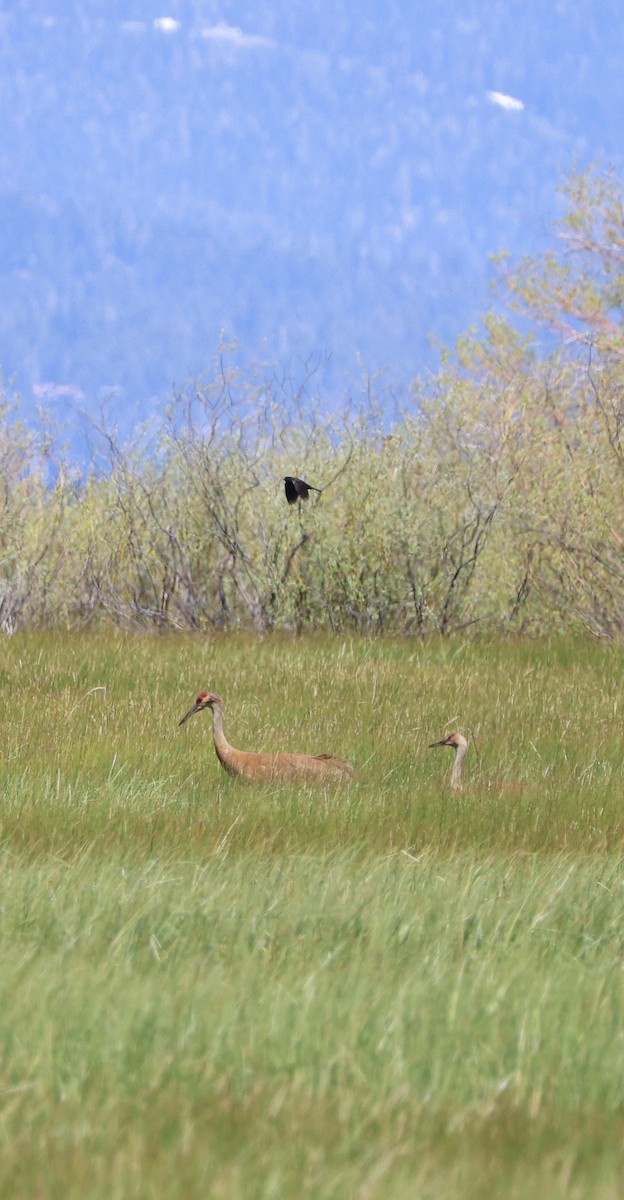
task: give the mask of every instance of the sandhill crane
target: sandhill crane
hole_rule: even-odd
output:
[[[194,704],[178,724],[183,724],[190,716],[207,708],[212,709],[212,724],[215,749],[218,759],[226,771],[232,775],[261,780],[281,778],[286,779],[315,779],[319,781],[344,780],[353,776],[353,767],[344,759],[326,754],[316,756],[279,752],[267,752],[263,753],[243,751],[234,748],[228,743],[223,730],[223,699],[214,692],[201,691]]]
[[[309,496],[309,491],[312,490],[321,494],[322,489],[313,486],[298,478],[287,476],[284,479],[286,499],[289,505],[295,504],[298,499],[307,500]]]
[[[452,732],[443,740],[430,744],[429,748],[441,746],[449,746],[455,749],[455,756],[451,775],[450,784],[453,789],[460,789],[462,785],[462,780],[461,776],[463,760],[466,754],[468,747],[468,743],[465,737],[461,734],[457,732]]]

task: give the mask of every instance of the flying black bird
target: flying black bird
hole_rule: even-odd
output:
[[[322,490],[315,487],[298,478],[287,476],[284,479],[286,499],[290,505],[295,504],[298,499],[304,500],[308,499],[310,490],[316,491],[320,494]]]

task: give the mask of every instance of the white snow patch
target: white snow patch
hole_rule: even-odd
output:
[[[508,111],[522,111],[525,107],[523,101],[510,95],[496,91],[488,91],[487,96],[490,101]]]
[[[176,19],[171,17],[164,16],[153,19],[153,27],[163,33],[170,34],[178,32],[181,26],[181,22]]]
[[[246,34],[238,27],[229,25],[223,21],[214,25],[202,27],[201,36],[207,39],[226,43],[230,46],[244,48],[251,47],[272,48],[276,45],[274,39],[260,35]]]

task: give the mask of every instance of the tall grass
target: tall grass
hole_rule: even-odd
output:
[[[77,1197],[286,1197],[619,1196],[624,1125],[624,1051],[621,1033],[624,878],[622,871],[620,707],[623,650],[584,642],[429,644],[358,639],[61,637],[22,634],[4,643],[0,688],[4,741],[0,845],[0,1191],[7,1195]],[[208,717],[199,715],[181,729],[176,724],[201,686],[222,691],[230,740],[242,747],[337,751],[358,764],[355,783],[330,788],[258,786],[227,779],[213,754]],[[463,793],[448,791],[449,756],[425,747],[452,723],[471,739]]]
[[[528,1170],[524,1196],[535,1186],[535,1169],[545,1170],[556,1196],[559,1163],[583,1176],[595,1154],[615,1186],[623,1127],[624,1059],[621,1031],[622,871],[617,861],[577,864],[558,856],[548,861],[478,861],[470,855],[413,861],[399,854],[373,862],[341,853],[266,859],[217,853],[204,862],[165,857],[121,868],[86,852],[69,866],[53,860],[27,867],[5,856],[2,866],[3,1162],[6,1194],[35,1194],[49,1178],[53,1195],[210,1195],[413,1196],[429,1176],[444,1195],[444,1174],[460,1178],[468,1196],[482,1194],[484,1171],[502,1180]]]
[[[337,846],[361,846],[373,852],[462,845],[509,850],[616,849],[621,846],[621,744],[619,734],[624,654],[620,645],[590,645],[578,639],[530,643],[378,641],[374,639],[213,637],[136,638],[119,634],[112,637],[21,635],[4,642],[0,685],[4,738],[0,778],[4,788],[3,831],[16,845],[39,844],[44,829],[69,853],[72,844],[97,838],[111,846],[126,830],[135,854],[137,843],[167,851],[172,835],[186,843],[192,828],[203,850],[225,836],[239,852],[332,850]],[[202,687],[219,691],[225,699],[225,727],[231,743],[244,749],[293,749],[309,753],[333,752],[351,759],[358,768],[354,785],[341,789],[243,787],[220,770],[212,746],[209,714],[198,715],[180,730],[177,722]],[[429,743],[457,726],[470,740],[465,789],[458,797],[448,794],[451,751],[426,749]]]

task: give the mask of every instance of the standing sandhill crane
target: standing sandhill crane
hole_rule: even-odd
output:
[[[461,734],[457,732],[452,732],[443,740],[430,744],[429,748],[441,746],[449,746],[454,748],[455,752],[455,757],[451,774],[450,784],[453,789],[461,789],[462,785],[462,780],[461,776],[463,760],[466,754],[468,747],[468,743],[465,737]]]
[[[285,493],[288,504],[292,505],[296,503],[298,499],[307,500],[309,496],[309,491],[311,490],[321,494],[322,489],[315,487],[296,477],[284,476]]]
[[[234,748],[228,743],[223,730],[223,699],[213,692],[201,691],[194,705],[178,724],[183,724],[190,716],[207,708],[212,709],[212,721],[215,750],[220,763],[229,774],[259,780],[266,780],[280,778],[289,780],[312,778],[320,781],[344,780],[353,776],[353,767],[344,759],[326,754],[316,756],[279,752],[267,752],[263,753],[243,751]]]

